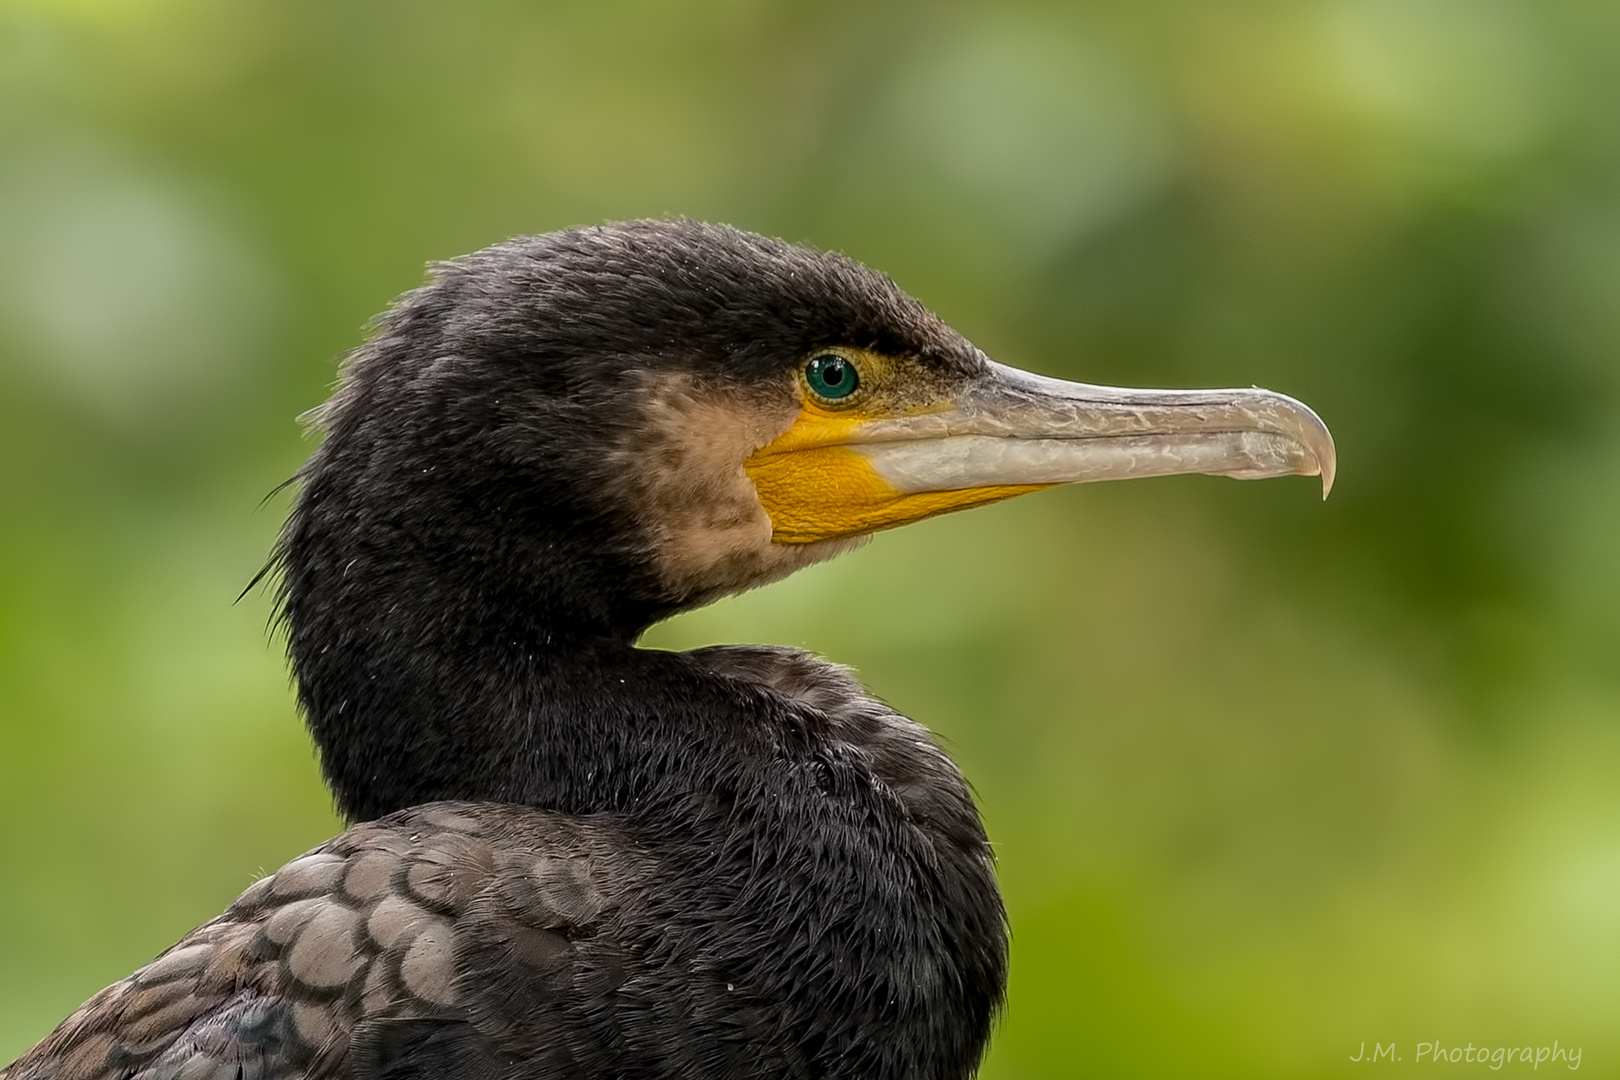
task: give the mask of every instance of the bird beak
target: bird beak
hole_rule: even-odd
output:
[[[749,458],[745,466],[772,521],[775,543],[806,543],[858,535],[1060,484],[1196,473],[1255,479],[1287,475],[1321,475],[1324,499],[1335,477],[1335,449],[1329,430],[1309,407],[1284,395],[1259,388],[1187,391],[1126,389],[1060,381],[994,363],[946,401],[889,410],[879,406],[836,412],[807,404],[794,426]]]

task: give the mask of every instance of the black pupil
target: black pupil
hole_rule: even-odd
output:
[[[836,388],[842,385],[846,377],[846,362],[838,357],[823,361],[821,373],[823,379],[829,387]]]

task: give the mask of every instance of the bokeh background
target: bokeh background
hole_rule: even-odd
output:
[[[321,400],[368,317],[420,280],[424,264],[518,234],[629,216],[689,214],[842,250],[887,271],[1000,360],[1063,376],[1134,385],[1270,385],[1315,405],[1338,436],[1341,480],[1325,506],[1310,479],[1241,484],[1199,477],[1060,490],[884,535],[857,554],[654,630],[662,648],[735,640],[802,644],[854,665],[877,692],[938,730],[976,783],[997,849],[1015,937],[1011,997],[986,1078],[1352,1076],[1358,1046],[1395,1043],[1408,1072],[1418,1044],[1582,1047],[1584,1072],[1620,1076],[1620,13],[1613,0],[1296,0],[920,3],[845,0],[549,3],[390,0],[0,0],[0,1062],[20,1053],[81,1001],[220,910],[247,883],[338,829],[297,717],[262,589],[235,601],[264,560],[288,501],[271,493],[310,449],[294,418]]]

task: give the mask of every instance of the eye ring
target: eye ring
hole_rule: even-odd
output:
[[[815,356],[806,363],[804,370],[805,382],[815,396],[826,402],[837,402],[849,398],[858,389],[860,381],[858,370],[853,361],[836,353],[823,353]]]

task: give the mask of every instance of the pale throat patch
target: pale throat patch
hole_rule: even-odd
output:
[[[779,389],[752,392],[696,382],[690,373],[648,373],[636,404],[641,422],[628,425],[626,437],[610,451],[609,477],[651,541],[656,570],[671,592],[693,606],[770,582],[860,545],[864,536],[807,544],[773,543],[773,525],[743,464],[751,454],[791,428],[801,411],[790,376],[784,375]]]

